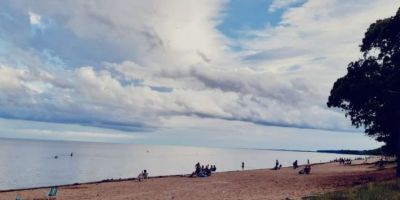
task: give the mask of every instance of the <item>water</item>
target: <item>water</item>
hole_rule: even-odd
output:
[[[136,177],[141,170],[147,169],[151,176],[163,175],[188,174],[194,171],[195,163],[213,164],[217,165],[217,171],[241,170],[241,161],[245,162],[245,169],[273,168],[277,158],[283,166],[290,166],[294,160],[298,160],[300,165],[306,163],[308,158],[312,162],[325,162],[344,155],[308,152],[275,151],[267,150],[243,149],[204,148],[196,147],[166,146],[97,143],[77,142],[46,141],[0,139],[0,190],[46,186],[84,182],[97,181],[114,178],[114,179]],[[74,152],[73,158],[68,154]],[[58,159],[53,158],[58,154]],[[355,157],[346,155],[345,157]]]

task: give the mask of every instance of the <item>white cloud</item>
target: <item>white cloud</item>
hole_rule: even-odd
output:
[[[187,1],[183,3],[179,0],[164,2],[154,0],[144,1],[137,0],[133,1],[127,0],[112,2],[104,0],[98,1],[77,1],[59,2],[37,1],[33,3],[18,0],[11,3],[23,12],[39,13],[44,17],[52,19],[59,29],[66,28],[60,32],[55,31],[56,35],[49,35],[46,39],[51,42],[39,44],[46,48],[53,48],[64,57],[68,56],[72,63],[94,64],[82,62],[86,59],[95,60],[98,65],[100,59],[106,59],[101,61],[109,61],[120,62],[133,59],[140,64],[151,65],[159,65],[164,62],[170,66],[185,66],[203,62],[205,57],[211,60],[217,60],[222,57],[230,58],[225,52],[228,41],[225,36],[215,29],[222,17],[220,13],[226,0]],[[84,55],[71,51],[72,45],[79,42],[79,47],[89,51]],[[49,43],[67,39],[71,42],[57,47]],[[83,55],[90,58],[82,58]]]
[[[41,16],[38,14],[32,12],[28,12],[29,16],[30,24],[33,25],[40,25],[41,23]]]
[[[275,12],[277,10],[289,7],[298,3],[306,1],[304,0],[274,0],[271,4],[269,8],[268,9],[269,12]]]
[[[25,71],[20,69],[16,69],[9,67],[0,64],[0,87],[2,91],[11,90],[16,90],[22,87],[23,87],[21,80],[22,79],[26,76],[26,72]]]

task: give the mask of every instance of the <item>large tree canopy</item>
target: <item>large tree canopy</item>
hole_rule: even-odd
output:
[[[338,79],[334,84],[329,98],[327,103],[328,107],[338,107],[345,111],[354,126],[359,127],[364,127],[366,134],[380,141],[385,142],[389,153],[397,154],[398,158],[400,154],[400,8],[395,16],[377,21],[369,26],[359,50],[364,54],[362,58],[349,64],[347,70],[347,74],[343,77]],[[400,176],[400,169],[398,164],[398,176]]]

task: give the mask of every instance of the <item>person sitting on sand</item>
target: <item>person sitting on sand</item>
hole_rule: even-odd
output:
[[[304,169],[300,170],[299,173],[300,174],[310,174],[311,170],[311,165],[309,165],[307,164]]]
[[[310,174],[311,170],[311,165],[306,165],[305,172],[306,174]]]
[[[211,176],[211,171],[208,166],[208,164],[205,169],[205,173],[207,176]]]
[[[139,173],[139,174],[137,178],[139,182],[142,182],[140,181],[144,179],[144,172],[143,172]]]
[[[198,177],[207,177],[207,174],[205,170],[204,166],[203,166],[200,171],[200,172],[196,174]]]
[[[195,166],[195,172],[197,175],[200,171],[201,169],[199,161]]]
[[[303,169],[299,171],[298,174],[305,174],[305,169]]]

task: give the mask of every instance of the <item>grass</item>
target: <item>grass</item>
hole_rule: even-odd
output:
[[[400,179],[395,180],[380,182],[370,183],[365,185],[357,186],[347,189],[341,191],[337,191],[331,192],[317,196],[306,197],[302,200],[400,200]]]

